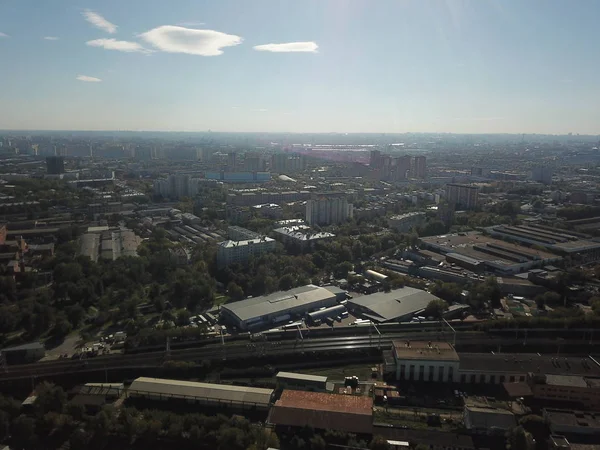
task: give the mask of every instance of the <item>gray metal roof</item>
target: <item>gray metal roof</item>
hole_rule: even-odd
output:
[[[323,383],[327,383],[327,377],[325,376],[310,375],[298,373],[288,372],[278,372],[276,376],[277,379],[285,379],[290,380],[303,381]]]
[[[136,392],[157,395],[187,398],[193,398],[210,400],[224,402],[231,402],[240,404],[245,403],[260,405],[269,405],[274,390],[268,389],[204,383],[193,382],[176,380],[141,377],[134,380],[128,390],[129,393],[135,395]]]
[[[221,308],[229,311],[243,321],[258,317],[274,314],[302,306],[308,306],[312,303],[318,302],[327,299],[336,297],[336,294],[324,288],[310,284],[304,286],[274,293],[269,295],[252,298],[224,305]]]
[[[376,321],[379,316],[381,322],[392,320],[409,314],[413,314],[427,307],[428,303],[439,298],[425,291],[409,287],[405,287],[387,293],[383,292],[362,296],[348,300],[348,307],[357,306],[368,309],[373,313],[368,316]]]
[[[45,349],[44,345],[40,342],[31,342],[33,343],[29,343],[11,347],[9,347],[1,349],[2,352],[19,351],[26,350]]]

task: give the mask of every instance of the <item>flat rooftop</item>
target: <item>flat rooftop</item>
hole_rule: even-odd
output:
[[[543,412],[545,418],[549,421],[551,426],[553,425],[573,427],[573,428],[584,427],[587,429],[591,429],[600,430],[600,413],[596,412],[586,412],[569,410],[555,409],[544,409]]]
[[[411,360],[422,360],[459,361],[459,357],[452,345],[446,342],[409,341],[393,341],[394,350],[398,359]]]
[[[327,383],[327,377],[325,376],[310,375],[298,373],[288,372],[278,372],[276,376],[277,379],[283,379],[299,381],[303,381],[319,383]]]
[[[460,353],[460,370],[473,371],[513,373],[528,373],[552,375],[577,375],[591,377],[600,377],[600,367],[588,358],[580,358],[574,357],[568,358],[560,357],[558,358],[552,355],[543,355],[539,356],[534,353],[516,354],[467,353]]]
[[[192,398],[237,403],[247,403],[261,405],[269,405],[274,390],[260,388],[204,383],[167,379],[163,379],[143,377],[139,377],[133,381],[128,390],[129,394],[146,395],[180,398]]]

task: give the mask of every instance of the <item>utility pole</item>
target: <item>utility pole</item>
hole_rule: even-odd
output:
[[[441,319],[445,322],[452,331],[453,333],[453,345],[455,348],[456,344],[456,331],[445,318]]]
[[[301,343],[301,347],[303,351],[304,347],[304,337],[301,330],[300,326],[297,323],[296,327],[298,331],[297,342],[298,340],[298,335]]]
[[[224,340],[223,330],[224,329],[220,328],[220,334],[222,346],[223,354],[223,360],[226,360],[226,348]]]
[[[382,335],[380,331],[373,321],[370,322],[370,323],[377,332],[378,334],[378,349],[381,349],[381,337]],[[371,340],[371,330],[369,326],[370,342]],[[371,346],[371,343],[370,344]]]

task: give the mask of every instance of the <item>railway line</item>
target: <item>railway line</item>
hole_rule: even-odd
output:
[[[441,333],[437,331],[393,333],[341,337],[337,336],[282,340],[267,340],[258,342],[236,341],[222,345],[213,344],[199,348],[177,349],[125,355],[107,355],[84,359],[66,359],[42,362],[31,364],[8,366],[0,373],[0,381],[23,378],[40,377],[91,371],[106,371],[141,368],[153,368],[160,367],[167,361],[183,361],[197,363],[207,360],[241,360],[271,356],[281,356],[293,354],[305,354],[336,351],[345,352],[366,349],[390,349],[393,340],[424,340],[453,339],[452,333]],[[560,345],[564,347],[582,345],[582,339],[563,339],[558,345],[555,338],[520,338],[491,335],[480,332],[457,332],[456,337],[456,346],[479,346],[496,347],[521,345],[534,346],[543,346]]]

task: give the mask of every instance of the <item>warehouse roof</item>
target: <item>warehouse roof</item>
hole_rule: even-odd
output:
[[[372,397],[298,391],[284,390],[281,397],[270,410],[269,422],[278,425],[297,426],[295,427],[311,426],[316,429],[327,429],[357,433],[372,433],[372,414],[373,402]]]
[[[386,293],[381,292],[348,300],[349,307],[357,306],[370,311],[370,313],[366,315],[371,319],[378,322],[383,322],[392,320],[415,313],[426,308],[430,301],[438,299],[439,298],[425,291],[409,287],[406,287]]]
[[[20,351],[27,350],[45,349],[44,345],[40,342],[31,342],[33,343],[29,343],[11,347],[9,347],[1,349],[2,352]]]
[[[287,379],[312,382],[325,383],[327,382],[327,377],[325,376],[310,375],[298,373],[286,372],[277,372],[276,378],[281,379]]]
[[[244,403],[266,405],[270,403],[273,392],[274,391],[270,389],[214,384],[193,382],[167,379],[140,377],[133,381],[128,391],[131,394],[139,393],[142,394],[146,393],[168,397],[193,398],[235,403]]]
[[[334,298],[335,294],[324,288],[310,284],[285,291],[280,291],[269,295],[257,297],[223,305],[221,308],[229,311],[238,317],[241,321],[245,321],[254,318],[276,313],[316,302],[330,298]]]
[[[493,428],[507,430],[514,428],[516,424],[515,417],[513,413],[509,411],[495,408],[471,406],[465,406],[465,410],[469,415],[469,421],[472,428],[489,429]]]

